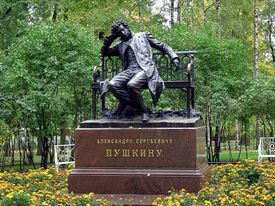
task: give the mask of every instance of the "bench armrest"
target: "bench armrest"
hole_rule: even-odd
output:
[[[94,66],[93,70],[92,74],[93,72],[93,81],[94,83],[99,82],[100,82],[100,69],[99,71],[98,66]]]

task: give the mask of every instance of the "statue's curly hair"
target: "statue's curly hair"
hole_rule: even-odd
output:
[[[119,20],[115,21],[112,25],[112,28],[111,29],[112,33],[117,33],[118,31],[119,26],[122,25],[129,30],[130,30],[128,24],[123,20]]]

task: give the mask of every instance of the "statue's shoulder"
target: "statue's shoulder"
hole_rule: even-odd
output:
[[[135,36],[139,37],[138,36],[146,37],[148,34],[148,32],[137,32],[139,33],[135,33]]]

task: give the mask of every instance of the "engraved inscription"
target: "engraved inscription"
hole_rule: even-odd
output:
[[[133,139],[125,137],[121,138],[118,137],[114,138],[98,138],[95,143],[102,145],[106,145],[106,147],[102,149],[105,150],[105,157],[115,157],[130,158],[128,157],[135,158],[161,158],[165,155],[162,153],[164,153],[163,149],[158,148],[160,147],[168,144],[172,144],[173,142],[172,138],[141,138]],[[117,145],[117,147],[115,146],[113,145]],[[153,147],[157,147],[157,149],[155,148]]]
[[[97,144],[172,144],[173,142],[173,140],[169,138],[148,138],[136,139],[134,142],[132,139],[126,138],[99,138],[101,139],[97,139]]]
[[[97,139],[97,144],[132,144],[133,140],[132,139],[124,138],[99,138],[101,139]]]
[[[163,157],[163,150],[161,149],[106,149],[106,157],[151,157],[151,158],[155,157],[160,158],[158,157]]]

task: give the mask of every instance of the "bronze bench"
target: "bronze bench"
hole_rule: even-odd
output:
[[[190,118],[191,114],[191,110],[195,108],[195,102],[194,95],[195,91],[194,76],[194,55],[197,53],[194,51],[179,51],[175,53],[180,57],[180,66],[181,67],[177,68],[173,65],[171,60],[168,56],[161,53],[154,53],[154,59],[158,69],[159,74],[164,81],[166,88],[171,89],[182,89],[186,94],[186,105],[187,117]],[[100,86],[101,82],[108,78],[110,79],[120,72],[122,71],[121,60],[117,57],[110,57],[106,56],[101,58],[101,71],[97,70],[93,70],[93,81],[91,85],[92,93],[92,118],[95,119],[97,118],[97,105],[99,98],[100,90]],[[101,107],[102,115],[106,108],[105,105],[106,98],[104,93],[101,97]]]

